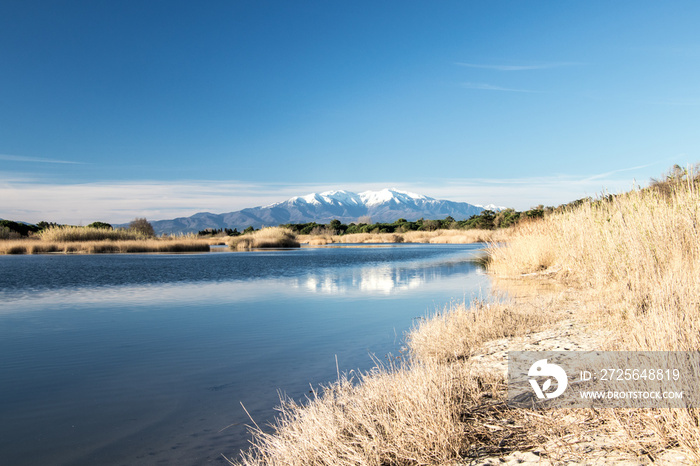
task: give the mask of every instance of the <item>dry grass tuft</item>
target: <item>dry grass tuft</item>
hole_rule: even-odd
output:
[[[252,233],[230,238],[228,242],[230,248],[236,250],[247,250],[261,248],[297,248],[301,245],[297,240],[296,234],[292,230],[279,227],[272,227],[259,230]]]
[[[26,254],[27,252],[27,245],[25,242],[17,241],[8,242],[0,243],[3,246],[2,253],[11,255]]]
[[[325,245],[333,242],[331,238],[324,236],[310,236],[304,240],[303,243],[313,246]]]
[[[367,373],[359,375],[355,381],[345,375],[337,382],[328,386],[304,404],[283,400],[279,416],[269,433],[255,428],[252,448],[242,453],[241,465],[392,465],[443,464],[461,457],[475,442],[488,443],[468,430],[464,419],[466,411],[481,404],[483,399],[493,399],[502,387],[503,380],[489,374],[476,374],[463,365],[412,364],[407,366],[389,368],[379,366]]]
[[[469,308],[464,305],[455,306],[426,319],[421,319],[413,330],[407,335],[407,343],[413,358],[420,361],[447,362],[468,359],[484,342],[526,334],[537,330],[555,319],[554,315],[542,312],[542,310],[533,306],[519,306],[509,302],[488,304],[475,301]]]

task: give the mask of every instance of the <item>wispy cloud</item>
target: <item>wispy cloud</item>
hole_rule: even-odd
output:
[[[657,175],[659,167],[683,159],[683,154],[662,159],[646,164],[616,169],[593,174],[554,174],[546,176],[507,178],[477,178],[445,179],[432,181],[428,180],[423,183],[415,183],[410,187],[413,191],[437,198],[468,202],[481,205],[494,204],[524,210],[540,204],[554,206],[563,204],[585,197],[597,197],[603,194],[625,192],[640,186],[646,186],[650,177]]]
[[[498,86],[485,83],[480,83],[466,82],[461,84],[462,86],[469,89],[481,90],[494,91],[515,92],[528,93],[541,93],[542,91],[523,89],[511,88]]]
[[[519,71],[536,70],[557,68],[571,66],[579,65],[582,63],[572,62],[558,62],[523,65],[498,65],[469,63],[457,62],[455,64],[460,66],[473,68],[494,70],[501,71]]]
[[[596,181],[594,180],[606,179],[615,174],[625,172],[635,171],[649,167],[660,164],[658,162],[651,163],[632,167],[631,167],[614,170],[593,175],[588,177],[583,180],[583,182]]]
[[[583,175],[556,174],[548,176],[509,178],[479,178],[441,179],[407,182],[392,180],[370,183],[349,182],[319,183],[261,183],[234,181],[216,181],[198,180],[163,182],[145,180],[136,182],[103,182],[80,184],[63,184],[13,180],[0,180],[0,218],[35,222],[44,220],[75,224],[86,224],[96,221],[124,223],[140,216],[155,220],[189,216],[199,212],[227,213],[249,207],[262,206],[285,200],[294,196],[337,189],[359,192],[390,187],[422,194],[435,198],[485,205],[494,204],[524,210],[540,204],[557,205],[588,196],[594,197],[606,192],[621,192],[634,188],[635,180],[647,180],[656,173],[656,169],[644,170],[664,161]]]
[[[25,156],[4,154],[0,154],[0,160],[9,161],[19,162],[36,163],[44,163],[67,164],[83,164],[82,162],[59,160],[47,158]]]
[[[189,216],[199,212],[225,213],[251,207],[266,205],[285,200],[293,196],[341,188],[358,191],[383,188],[386,184],[347,183],[329,184],[291,184],[226,181],[191,180],[167,182],[146,180],[131,182],[102,182],[75,184],[66,184],[39,182],[31,180],[0,180],[0,218],[35,222],[44,220],[75,224],[86,224],[95,221],[104,221],[110,223],[123,223],[138,217],[145,217],[152,220]]]

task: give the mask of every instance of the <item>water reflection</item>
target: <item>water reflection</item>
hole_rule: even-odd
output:
[[[341,269],[325,268],[311,271],[302,276],[283,278],[265,278],[261,279],[174,283],[155,283],[144,285],[130,285],[89,287],[85,286],[27,291],[0,291],[0,315],[27,311],[69,307],[73,309],[95,306],[146,307],[155,304],[161,305],[209,302],[214,303],[235,303],[258,300],[262,297],[281,299],[302,299],[305,293],[352,297],[392,296],[433,285],[449,290],[459,289],[459,284],[451,281],[451,277],[479,273],[480,265],[468,259],[433,263],[413,262],[406,264],[390,264],[355,267]]]
[[[410,266],[396,266],[386,265],[353,269],[344,274],[328,271],[311,274],[305,277],[297,279],[295,286],[312,292],[338,295],[351,293],[356,291],[364,294],[377,295],[390,295],[419,288],[427,284],[440,280],[445,280],[454,275],[478,272],[480,266],[474,262],[467,260],[459,262],[450,262],[435,264],[423,264],[417,263]]]

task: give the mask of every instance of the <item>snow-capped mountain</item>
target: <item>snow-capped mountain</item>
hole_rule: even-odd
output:
[[[201,213],[188,217],[151,222],[157,233],[195,232],[209,228],[236,228],[240,230],[250,226],[257,228],[264,226],[275,226],[281,224],[315,222],[322,224],[337,219],[344,223],[358,222],[360,218],[371,218],[371,222],[393,222],[402,217],[411,221],[421,218],[430,219],[442,219],[450,215],[458,221],[480,213],[485,208],[467,203],[435,199],[422,195],[394,189],[383,189],[378,191],[366,191],[359,194],[343,190],[338,190],[293,197],[285,201],[265,206],[245,209],[239,211],[221,214]]]
[[[477,207],[481,207],[485,210],[490,210],[494,212],[499,212],[505,210],[509,209],[508,208],[503,206],[497,206],[494,204],[483,205],[475,204]]]

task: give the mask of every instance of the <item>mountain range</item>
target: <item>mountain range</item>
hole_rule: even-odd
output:
[[[150,221],[156,233],[187,233],[200,231],[209,228],[215,229],[234,228],[241,230],[249,226],[257,228],[282,224],[315,222],[325,224],[336,218],[344,223],[359,222],[393,222],[400,218],[412,221],[422,218],[429,219],[442,219],[450,215],[457,220],[466,219],[487,209],[498,211],[502,207],[473,205],[468,203],[434,199],[423,195],[392,189],[384,189],[377,191],[366,191],[359,194],[343,190],[330,191],[293,197],[285,201],[265,206],[250,208],[228,213],[218,214],[206,212],[198,213],[191,216],[165,220]]]

